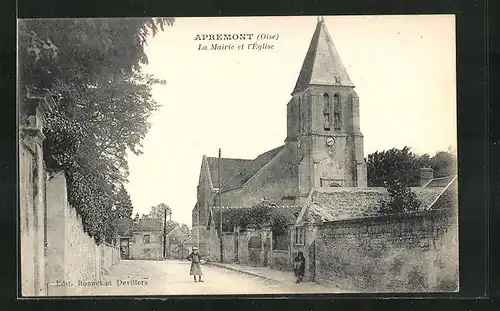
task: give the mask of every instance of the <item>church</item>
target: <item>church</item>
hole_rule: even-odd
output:
[[[266,199],[278,205],[301,205],[312,189],[320,187],[367,187],[367,172],[363,152],[363,136],[360,130],[360,118],[359,99],[352,82],[329,34],[324,21],[319,19],[313,35],[298,78],[287,106],[287,136],[283,145],[263,153],[253,160],[222,158],[221,169],[221,203],[225,206],[249,206]],[[199,215],[201,227],[208,221],[210,206],[216,204],[216,194],[219,190],[219,158],[203,156],[198,187],[198,201],[193,211],[193,224],[197,223]]]
[[[363,137],[360,128],[360,105],[357,93],[328,31],[324,20],[319,18],[296,83],[287,106],[287,136],[282,145],[261,154],[254,159],[219,158],[203,156],[197,190],[197,201],[192,213],[193,233],[198,232],[201,252],[207,247],[206,242],[213,240],[214,230],[208,228],[218,228],[213,219],[219,212],[218,206],[235,208],[254,206],[264,201],[279,207],[293,207],[295,217],[290,222],[298,224],[308,220],[329,221],[374,215],[381,199],[388,194],[384,188],[369,188],[367,184],[367,165],[364,158]],[[413,188],[424,209],[429,208],[452,179],[440,181],[444,185],[434,186],[432,171],[422,170],[420,183],[431,186]]]

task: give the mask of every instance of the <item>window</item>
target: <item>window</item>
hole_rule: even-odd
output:
[[[336,76],[334,77],[335,81],[336,84],[340,84],[340,77],[338,76]]]
[[[295,227],[295,244],[302,245],[304,244],[305,240],[305,231],[304,227]]]
[[[144,235],[143,238],[143,243],[145,244],[149,244],[150,242],[150,235]]]
[[[301,99],[299,96],[298,103],[298,117],[299,133],[303,132],[302,131],[302,120],[301,116],[302,118],[301,105]]]
[[[342,109],[340,100],[340,96],[339,94],[335,94],[334,97],[334,126],[335,130],[341,130],[342,125],[341,112]]]
[[[326,92],[324,95],[324,108],[323,112],[324,118],[324,130],[326,131],[330,131],[331,119],[331,109],[329,96]]]

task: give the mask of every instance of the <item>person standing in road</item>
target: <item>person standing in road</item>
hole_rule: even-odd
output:
[[[193,275],[194,279],[194,282],[203,282],[201,278],[202,272],[200,265],[201,263],[201,256],[198,252],[198,248],[194,246],[192,251],[187,258],[187,259],[191,261],[190,275]],[[198,276],[198,280],[197,281],[196,276]]]
[[[305,272],[305,258],[302,252],[298,252],[298,255],[295,257],[294,262],[294,272],[297,279],[296,282],[297,283],[301,282],[303,280]]]

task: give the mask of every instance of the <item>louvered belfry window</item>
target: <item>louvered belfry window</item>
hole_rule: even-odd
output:
[[[323,97],[324,97],[324,107],[323,111],[324,119],[324,130],[326,131],[330,131],[331,121],[331,107],[329,95],[326,92]]]
[[[341,113],[342,109],[340,100],[340,96],[338,93],[334,95],[334,129],[337,130],[341,130],[342,126],[342,122]]]

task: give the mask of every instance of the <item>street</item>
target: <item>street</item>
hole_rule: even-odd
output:
[[[99,286],[86,286],[85,295],[102,295],[125,296],[138,295],[142,296],[149,295],[213,295],[236,294],[276,294],[341,292],[337,289],[322,287],[314,283],[302,283],[298,284],[291,282],[286,284],[281,282],[268,280],[218,267],[207,265],[202,265],[204,283],[193,282],[193,277],[189,275],[190,262],[177,260],[158,261],[138,260],[123,260],[110,269],[109,273],[103,275],[103,283]]]

